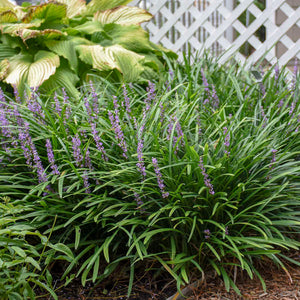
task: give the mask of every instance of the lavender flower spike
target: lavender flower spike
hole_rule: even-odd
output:
[[[226,148],[225,152],[228,156],[230,153],[229,151],[228,153],[228,149],[230,145],[230,134],[226,132],[228,132],[228,131],[227,127],[223,127],[223,133],[225,137],[224,142],[224,144]]]
[[[138,158],[138,163],[136,165],[138,168],[142,176],[143,180],[145,179],[146,175],[146,169],[144,163],[142,149],[143,151],[143,141],[142,137],[139,137],[138,140],[137,152]]]
[[[204,177],[204,184],[209,188],[209,192],[212,196],[213,195],[215,194],[214,190],[213,185],[212,185],[208,175],[206,172],[203,162],[202,157],[200,157],[199,164],[199,166],[202,172],[201,172]]]
[[[76,166],[79,167],[83,167],[82,163],[83,159],[83,157],[81,153],[80,146],[81,146],[81,142],[77,133],[75,136],[76,137],[72,137],[73,149],[73,156],[76,162]]]
[[[60,175],[60,173],[57,166],[55,162],[55,160],[52,147],[50,140],[51,139],[47,139],[46,142],[47,153],[48,159],[50,163],[52,171],[53,174],[56,175]]]
[[[152,161],[154,168],[155,173],[157,178],[158,185],[161,191],[162,195],[163,198],[167,198],[169,195],[169,193],[167,192],[165,192],[165,187],[161,172],[160,171],[158,164],[157,159],[152,157]]]

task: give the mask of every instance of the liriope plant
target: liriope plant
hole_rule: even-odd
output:
[[[271,70],[263,75],[261,84],[247,71],[237,66],[220,66],[214,61],[201,58],[192,65],[187,60],[185,65],[169,64],[170,72],[166,76],[167,82],[157,83],[158,89],[150,82],[146,95],[138,85],[126,85],[119,90],[103,89],[98,94],[91,85],[77,104],[69,100],[66,94],[44,101],[34,92],[26,105],[1,97],[1,157],[6,167],[0,170],[1,179],[0,192],[22,198],[24,202],[35,203],[35,214],[25,214],[24,218],[34,218],[45,234],[49,233],[51,218],[58,214],[53,236],[53,243],[58,241],[68,244],[76,253],[76,257],[65,270],[64,277],[75,271],[85,285],[87,281],[98,282],[110,274],[124,261],[130,263],[130,286],[132,286],[135,266],[143,267],[145,260],[155,260],[177,280],[178,288],[193,281],[193,273],[198,278],[210,270],[223,277],[226,288],[235,287],[234,276],[239,269],[251,277],[260,276],[256,262],[262,260],[275,263],[285,269],[284,260],[288,259],[281,250],[296,249],[300,246],[294,235],[300,230],[299,209],[300,144],[299,139],[299,76],[296,71],[291,85],[281,72]]]

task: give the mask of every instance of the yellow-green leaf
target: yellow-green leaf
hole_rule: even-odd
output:
[[[93,0],[87,5],[87,9],[86,13],[88,14],[92,14],[100,10],[105,10],[114,8],[121,5],[125,5],[133,1],[131,0]]]
[[[0,15],[0,23],[11,23],[16,22],[18,21],[18,17],[17,16],[13,11],[9,10],[7,11],[1,12]]]
[[[144,22],[148,21],[153,17],[150,13],[143,9],[137,7],[121,6],[120,6],[115,8],[96,12],[94,16],[94,20],[99,22],[102,24],[108,24],[113,23],[123,25],[138,25]]]
[[[79,58],[86,63],[93,66],[93,67],[102,71],[107,71],[113,69],[118,69],[120,70],[112,51],[111,47],[103,47],[100,45],[80,45],[75,48],[77,49],[79,53]]]
[[[13,33],[14,36],[18,36],[23,40],[24,44],[26,40],[33,38],[41,37],[46,40],[51,40],[55,39],[64,35],[64,33],[58,30],[52,29],[38,30],[26,29],[22,29]]]
[[[5,77],[4,81],[9,84],[14,85],[18,87],[25,83],[30,87],[38,87],[46,80],[55,73],[56,69],[60,65],[59,56],[51,52],[40,50],[34,57],[28,54],[19,54],[15,56],[10,59],[10,65],[6,76]]]
[[[65,4],[53,2],[49,2],[36,6],[31,6],[22,21],[25,23],[30,23],[31,21],[35,19],[44,20],[48,22],[51,22],[56,20],[60,20],[66,17],[66,11],[67,9]]]
[[[0,24],[0,31],[3,33],[10,34],[15,33],[23,29],[27,29],[31,28],[38,27],[41,25],[42,21],[40,20],[36,20],[35,22],[29,23],[14,23],[16,24],[10,23],[6,23]]]
[[[86,2],[83,0],[58,0],[57,2],[64,4],[67,6],[67,17],[71,18],[77,15],[79,15],[83,13],[86,9]]]
[[[5,59],[1,61],[0,64],[0,80],[4,80],[2,79],[6,76],[9,66],[9,61],[6,59]]]
[[[142,63],[145,57],[134,52],[128,50],[118,45],[115,45],[107,47],[103,47],[99,45],[88,46],[86,45],[81,45],[76,47],[77,51],[78,49],[80,59],[84,61],[84,62],[93,66],[93,68],[97,69],[101,71],[107,71],[115,69],[119,70],[123,74],[125,81],[136,81],[143,70]]]

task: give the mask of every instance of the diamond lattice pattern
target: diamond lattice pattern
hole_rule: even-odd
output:
[[[154,16],[151,22],[143,26],[149,31],[151,40],[177,52],[186,51],[190,48],[193,51],[203,51],[203,49],[210,49],[217,54],[224,53],[221,57],[221,63],[233,56],[244,63],[248,57],[247,64],[254,63],[263,58],[272,65],[278,61],[279,66],[285,65],[297,57],[300,61],[300,0],[266,0],[266,6],[258,5],[256,0],[215,0],[211,1],[203,0],[135,0],[132,4],[148,9]]]

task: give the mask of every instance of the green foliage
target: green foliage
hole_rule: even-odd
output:
[[[65,88],[69,94],[75,97],[79,96],[76,87],[89,80],[91,74],[122,82],[144,82],[150,79],[158,78],[157,72],[164,70],[162,52],[176,58],[174,53],[150,42],[148,33],[141,28],[140,24],[151,19],[152,15],[145,10],[135,7],[121,6],[131,1],[105,1],[93,0],[87,6],[84,0],[61,0],[56,2],[50,2],[34,6],[18,7],[6,1],[0,2],[0,81],[17,87],[21,94],[27,85],[32,88],[38,88],[42,91],[51,92],[59,86]]]
[[[12,204],[9,197],[4,197],[0,199],[0,214],[1,218],[0,225],[0,299],[36,299],[35,287],[39,287],[52,295],[54,299],[58,299],[55,293],[52,283],[52,276],[48,269],[48,265],[52,261],[48,259],[51,257],[54,261],[57,257],[61,260],[71,261],[73,257],[67,246],[59,244],[52,245],[49,241],[49,237],[40,234],[26,219],[26,215],[31,213],[35,210],[28,205],[26,206],[22,205],[20,201]],[[56,253],[60,253],[59,257]]]
[[[218,62],[205,57],[192,62],[188,56],[182,65],[169,62],[170,74],[165,74],[165,80],[157,83],[155,88],[151,83],[146,93],[138,84],[116,88],[112,85],[100,86],[97,92],[88,85],[79,102],[70,102],[67,96],[57,96],[46,100],[33,93],[25,106],[12,99],[2,100],[2,111],[11,117],[6,121],[2,114],[2,148],[0,155],[2,160],[0,193],[22,198],[23,204],[33,206],[35,212],[26,216],[45,236],[50,233],[54,217],[58,215],[50,242],[68,245],[76,255],[66,268],[63,277],[76,273],[84,286],[87,281],[97,282],[110,275],[118,266],[126,261],[130,264],[129,294],[135,267],[144,267],[144,260],[155,260],[161,264],[161,271],[168,271],[176,280],[179,288],[192,280],[191,274],[200,275],[212,269],[223,278],[227,290],[231,287],[238,291],[233,279],[235,270],[243,270],[252,278],[257,275],[263,281],[256,267],[257,260],[272,262],[285,269],[282,250],[298,249],[299,243],[295,237],[300,228],[299,209],[300,144],[299,133],[299,74],[290,82],[283,71],[273,76],[272,69],[261,75],[262,82],[238,65],[218,65]],[[53,155],[49,151],[49,141],[53,150]],[[11,144],[16,139],[19,145]]]

